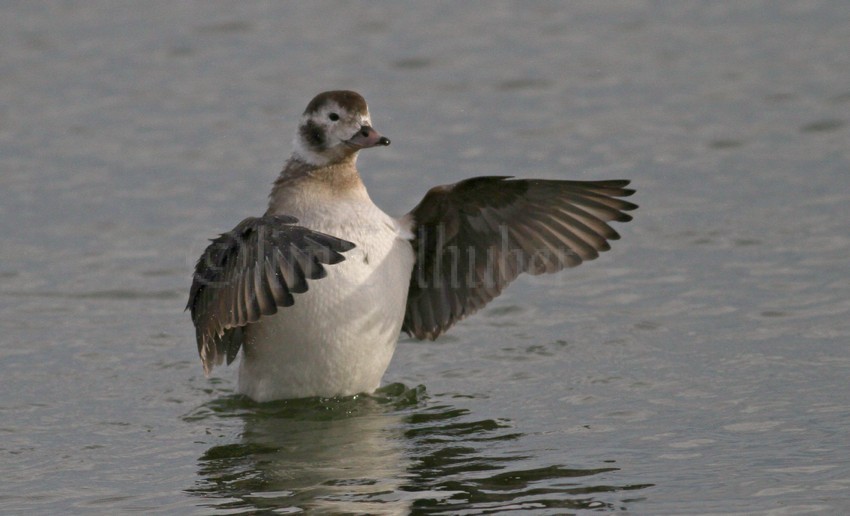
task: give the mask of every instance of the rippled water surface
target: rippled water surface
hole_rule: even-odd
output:
[[[627,511],[642,514],[839,514],[850,508],[850,126],[850,11],[844,1],[336,3],[18,2],[0,8],[0,512],[45,514],[150,511],[205,514],[254,512],[443,513]],[[235,395],[235,367],[204,378],[185,306],[192,264],[210,237],[263,210],[268,189],[287,154],[299,114],[315,92],[336,88],[356,89],[367,96],[376,128],[393,139],[393,146],[364,152],[359,164],[374,200],[392,214],[406,213],[429,187],[480,174],[583,179],[631,178],[640,207],[633,222],[616,226],[624,238],[600,259],[556,276],[520,279],[492,304],[433,343],[402,339],[382,389],[373,396],[254,404]]]

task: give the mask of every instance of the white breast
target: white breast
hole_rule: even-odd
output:
[[[349,395],[376,390],[392,356],[403,320],[414,257],[411,245],[396,222],[373,204],[368,198],[281,207],[280,212],[296,216],[300,224],[353,242],[357,247],[345,253],[346,261],[327,267],[327,278],[309,282],[309,291],[295,296],[295,304],[248,326],[245,333],[244,351],[239,374],[239,391],[257,401],[314,396]]]

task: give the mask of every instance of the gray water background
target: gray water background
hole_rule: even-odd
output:
[[[2,2],[0,9],[0,512],[37,514],[154,511],[189,514],[277,511],[431,513],[628,511],[637,514],[839,514],[850,508],[850,7],[845,0],[747,1],[729,2],[163,2]],[[610,253],[558,276],[520,279],[490,306],[433,343],[401,339],[383,391],[374,397],[254,405],[234,395],[234,366],[204,379],[185,305],[192,264],[210,238],[263,211],[268,190],[288,153],[299,114],[315,92],[337,88],[355,89],[367,96],[376,128],[394,140],[391,147],[363,152],[359,166],[374,200],[389,213],[404,214],[430,187],[477,175],[588,179],[631,178],[640,208]]]

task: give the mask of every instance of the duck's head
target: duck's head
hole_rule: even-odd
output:
[[[352,156],[362,149],[377,146],[387,146],[391,141],[377,132],[372,126],[367,104],[361,95],[352,91],[338,90],[321,93],[312,99],[303,113],[295,140],[295,155],[301,160],[313,166],[325,166],[340,162]]]

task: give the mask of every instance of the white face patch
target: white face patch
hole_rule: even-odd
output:
[[[363,126],[371,126],[371,120],[368,111],[352,113],[334,101],[330,100],[321,105],[319,109],[302,116],[293,144],[294,148],[294,153],[307,163],[316,166],[324,166],[342,157],[351,152],[346,142],[356,135]]]
[[[338,143],[348,140],[356,134],[363,125],[371,126],[371,122],[368,110],[365,114],[360,112],[352,113],[333,101],[329,101],[313,118],[317,122],[324,122],[328,128],[328,135],[336,139]]]

